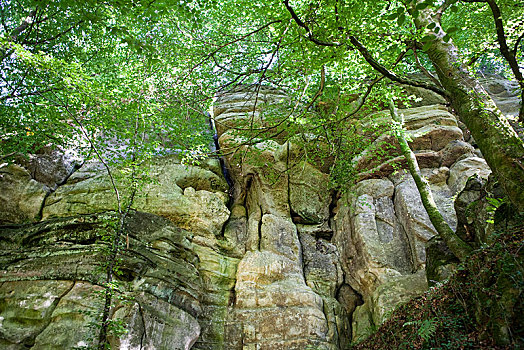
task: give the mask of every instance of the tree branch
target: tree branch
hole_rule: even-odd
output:
[[[358,40],[354,35],[350,35],[349,38],[354,47],[358,50],[367,62],[377,71],[391,80],[404,84],[410,85],[427,89],[432,91],[442,96],[447,97],[448,93],[444,90],[432,85],[422,82],[400,77],[388,70],[374,59],[371,54]],[[340,46],[340,43],[327,42],[319,40],[314,37],[310,28],[298,16],[294,10],[289,4],[289,0],[284,0],[284,4],[294,20],[298,25],[306,30],[308,34],[307,38],[316,44],[322,46]]]
[[[70,31],[79,25],[84,22],[84,20],[80,20],[65,30],[49,38],[43,39],[36,41],[29,41],[25,40],[23,44],[32,45],[38,45],[56,40],[57,39]]]
[[[405,136],[405,131],[402,126],[403,122],[403,118],[399,116],[392,99],[389,106],[392,119],[398,124],[397,129],[395,133],[400,146],[401,151],[407,162],[410,174],[412,175],[419,193],[424,207],[430,219],[438,234],[444,241],[449,248],[460,261],[464,261],[471,252],[472,248],[458,236],[450,227],[443,218],[433,199],[431,188],[428,183],[421,175],[416,156],[410,148]]]
[[[198,63],[193,66],[182,80],[183,82],[187,76],[188,77],[195,69],[201,65],[207,60],[213,56],[222,49],[230,45],[240,41],[252,35],[257,33],[273,24],[282,22],[282,20],[274,20],[238,38],[234,40],[228,42],[222,45],[218,46],[218,48],[208,54]]]
[[[322,94],[324,90],[325,82],[325,67],[326,66],[322,65],[321,70],[321,78],[319,90],[316,93],[312,99],[304,109],[305,111],[309,110],[314,103]]]
[[[289,4],[289,0],[284,0],[284,4],[286,8],[297,25],[305,29],[307,33],[307,39],[320,46],[322,46],[337,47],[342,45],[341,43],[331,42],[329,42],[317,39],[313,34],[311,30],[298,16],[294,10]]]
[[[11,31],[10,35],[12,39],[12,40],[16,40],[17,37],[31,26],[32,21],[33,22],[32,17],[33,19],[36,14],[37,10],[36,9],[31,11],[27,17],[23,19],[21,24],[17,27]]]
[[[453,3],[452,1],[446,0],[437,10],[435,14],[437,20],[440,22],[442,15]]]
[[[350,37],[350,41],[353,45],[361,54],[366,61],[377,71],[386,77],[391,80],[399,83],[423,88],[434,92],[446,98],[450,95],[448,92],[440,88],[430,84],[421,81],[415,80],[410,79],[398,76],[394,73],[390,71],[373,58],[370,52],[360,42],[355,36],[351,35]]]
[[[415,61],[420,70],[432,81],[440,88],[442,88],[442,86],[440,82],[437,77],[436,77],[432,74],[423,66],[419,60],[417,53],[417,48],[413,46],[413,50]]]

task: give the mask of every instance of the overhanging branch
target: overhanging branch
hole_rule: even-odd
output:
[[[450,95],[444,90],[436,86],[420,81],[401,77],[390,71],[373,58],[372,54],[362,44],[354,35],[349,36],[350,41],[353,45],[360,53],[367,62],[377,71],[386,77],[391,80],[399,83],[422,88],[432,91],[446,98]]]
[[[337,47],[342,45],[341,43],[331,42],[321,40],[315,37],[312,32],[311,28],[300,19],[294,10],[289,4],[289,0],[284,0],[284,4],[286,8],[297,25],[305,29],[307,33],[307,34],[306,38],[312,42],[320,46],[322,46]]]

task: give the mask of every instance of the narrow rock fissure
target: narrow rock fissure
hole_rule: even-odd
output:
[[[236,283],[235,283],[230,290],[229,295],[228,306],[230,307],[234,307],[236,304],[236,291],[235,286],[236,288]]]
[[[294,214],[292,209],[291,200],[290,178],[289,167],[289,151],[290,145],[289,140],[286,145],[286,166],[287,186],[287,198],[289,210],[289,214],[293,222]]]
[[[416,249],[415,244],[409,236],[406,230],[402,224],[403,223],[397,222],[397,224],[402,235],[404,236],[404,240],[406,241],[407,247],[409,252],[408,257],[410,261],[411,265],[411,270],[413,274],[417,271],[416,260]],[[393,204],[393,209],[395,213],[395,217],[398,217],[398,214],[396,210],[395,204],[395,200],[397,192],[397,189],[395,188],[391,199]]]
[[[416,251],[415,244],[409,236],[406,230],[402,224],[397,221],[397,224],[401,235],[403,235],[409,252],[408,257],[409,261],[411,265],[411,273],[415,273],[417,269],[416,268]],[[395,185],[391,200],[395,217],[398,217],[398,214],[396,210],[395,202],[397,194],[397,189]]]
[[[228,185],[228,195],[229,199],[227,205],[230,210],[233,203],[234,183],[230,174],[228,170],[224,158],[220,154],[220,145],[218,137],[218,133],[210,113],[207,112],[210,129],[213,134],[213,143],[217,159],[218,159],[222,174]]]
[[[140,350],[142,350],[144,346],[144,341],[146,337],[147,339],[147,329],[143,311],[142,307],[140,303],[136,303],[138,304],[139,311],[144,329],[140,339]]]
[[[36,217],[36,221],[41,221],[43,217],[43,211],[46,204],[48,197],[55,191],[50,189],[51,190],[47,191],[41,203],[38,213]]]
[[[299,254],[301,267],[302,273],[304,279],[304,283],[307,285],[306,269],[307,265],[306,259],[304,259],[304,245],[301,238],[300,233],[299,235],[297,230],[300,246],[300,250]]]
[[[248,217],[249,215],[248,200],[248,196],[251,190],[252,183],[253,181],[253,177],[252,175],[248,175],[245,182],[245,189],[243,195],[243,205],[244,207],[247,211]]]
[[[339,191],[333,191],[331,195],[331,200],[329,206],[329,218],[330,219],[333,219],[336,214],[335,211],[338,205],[338,200],[339,200],[341,196]],[[331,229],[331,224],[330,220],[329,220],[329,224],[329,225]]]
[[[262,219],[264,214],[263,213],[262,208],[263,207],[259,206],[260,214],[260,219],[258,222],[258,251],[261,251],[262,233]]]
[[[67,174],[61,182],[56,184],[57,185],[53,188],[47,188],[49,189],[46,193],[39,209],[39,211],[36,217],[36,221],[41,221],[43,216],[43,211],[46,205],[46,202],[49,197],[61,186],[65,185],[71,176],[82,167],[85,163],[85,161],[80,164],[76,163],[75,163],[68,174]]]

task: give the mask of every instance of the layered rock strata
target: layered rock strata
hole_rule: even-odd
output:
[[[118,285],[126,297],[118,301],[112,319],[123,322],[128,333],[111,340],[116,349],[343,349],[379,325],[395,306],[427,290],[425,245],[436,233],[424,210],[411,176],[404,170],[394,137],[387,133],[374,135],[375,142],[353,160],[359,176],[351,191],[339,197],[329,186],[328,166],[305,162],[293,139],[244,140],[235,131],[240,125],[263,125],[269,113],[286,100],[285,94],[264,86],[259,90],[239,89],[218,96],[213,116],[222,148],[236,150],[223,157],[234,187],[229,188],[217,159],[205,161],[200,166],[182,165],[176,156],[156,157],[144,165],[149,177],[140,188],[126,223],[126,241],[120,255]],[[0,214],[0,347],[8,349],[62,349],[86,346],[96,333],[96,317],[103,302],[97,294],[104,280],[103,263],[108,245],[103,238],[116,219],[116,199],[106,171],[98,162],[81,163],[63,155],[33,157],[29,163],[4,165],[0,168],[1,209]],[[453,200],[473,174],[485,179],[491,172],[461,125],[443,104],[425,104],[423,99],[415,108],[402,110],[413,148],[441,212],[453,228],[457,222]],[[363,131],[367,123],[391,123],[387,113],[381,112],[361,120]],[[130,192],[124,180],[119,189],[124,197]],[[460,198],[467,205],[467,190]],[[446,271],[435,271],[433,275],[444,276]]]

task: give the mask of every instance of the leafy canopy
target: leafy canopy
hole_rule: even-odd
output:
[[[117,139],[124,144],[132,139],[138,140],[144,153],[155,153],[161,146],[176,150],[205,149],[210,142],[206,113],[216,93],[239,85],[264,84],[279,88],[308,108],[290,113],[274,113],[264,125],[275,130],[286,129],[286,135],[311,134],[327,143],[330,154],[349,165],[347,150],[359,151],[366,144],[357,134],[356,117],[381,108],[391,96],[402,94],[369,63],[354,43],[359,42],[379,66],[400,77],[413,73],[421,73],[432,68],[425,51],[432,36],[416,28],[403,1],[320,0],[316,2],[270,0],[263,3],[243,0],[142,1],[138,0],[88,1],[57,1],[21,0],[1,2],[2,32],[0,38],[1,91],[0,96],[1,153],[34,152],[45,144],[86,144],[85,135],[80,132],[79,122],[99,146],[114,150],[115,146],[104,141]],[[498,51],[495,29],[489,7],[483,2],[429,0],[418,4],[415,11],[442,9],[442,27],[460,50],[461,58],[473,70],[482,67],[504,72],[511,78],[506,65]],[[522,45],[524,5],[513,0],[498,0],[509,44],[518,46],[518,58],[522,59]],[[243,130],[253,137],[260,135],[252,130]],[[366,101],[354,101],[367,92]],[[310,113],[315,104],[322,113]],[[437,24],[431,23],[428,28],[433,30]]]

